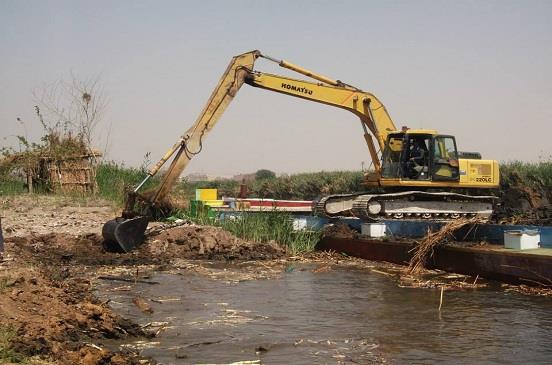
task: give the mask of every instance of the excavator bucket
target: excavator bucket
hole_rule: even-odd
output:
[[[116,218],[105,223],[102,229],[102,236],[103,236],[106,249],[117,252],[128,252],[134,249],[140,245],[145,241],[145,232],[149,221],[148,217],[142,216],[138,216],[138,217],[127,219],[120,217]]]

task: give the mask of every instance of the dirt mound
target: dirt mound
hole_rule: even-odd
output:
[[[255,243],[242,240],[217,227],[199,226],[192,225],[174,227],[148,234],[146,242],[137,249],[128,253],[115,253],[107,251],[103,244],[103,238],[97,234],[90,234],[77,236],[64,233],[53,233],[41,235],[32,235],[24,237],[13,237],[9,239],[10,249],[19,259],[33,261],[37,260],[46,265],[46,269],[53,275],[63,276],[68,274],[61,272],[63,267],[80,268],[111,265],[121,266],[136,265],[159,265],[168,264],[174,258],[190,259],[257,260],[278,258],[285,255],[285,250],[274,243]]]
[[[531,181],[523,178],[519,173],[512,171],[502,177],[500,190],[501,196],[501,204],[495,213],[494,220],[500,223],[513,224],[525,224],[546,225],[552,223],[552,193],[545,183],[534,177]]]
[[[13,332],[9,339],[10,351],[25,356],[36,356],[52,359],[61,364],[135,364],[145,360],[134,353],[113,352],[102,347],[103,340],[148,335],[138,326],[115,314],[106,303],[101,303],[93,295],[91,281],[103,267],[119,266],[152,265],[162,269],[165,265],[178,258],[241,260],[271,259],[284,256],[285,250],[274,244],[263,244],[244,241],[219,228],[196,226],[178,226],[149,233],[146,243],[130,253],[113,253],[105,250],[102,237],[94,233],[76,236],[68,233],[33,234],[23,237],[9,237],[6,241],[6,251],[10,259],[5,262],[0,261],[0,336],[3,329]]]
[[[76,277],[67,277],[49,276],[48,272],[42,270],[40,262],[31,262],[35,267],[20,267],[15,263],[11,263],[9,270],[0,270],[0,306],[1,330],[11,332],[10,351],[26,356],[37,356],[50,358],[61,364],[75,364],[79,363],[96,364],[117,364],[118,360],[125,359],[120,363],[133,364],[139,362],[133,359],[137,354],[116,354],[99,347],[88,347],[85,343],[97,343],[103,339],[116,339],[131,336],[147,336],[140,327],[113,313],[105,303],[99,303],[93,296],[90,289],[91,283],[87,280]],[[90,359],[100,357],[104,360],[95,362]]]
[[[358,237],[358,233],[346,224],[342,223],[336,223],[338,224],[333,224],[325,226],[323,230],[323,237],[329,237],[345,239],[355,239]]]
[[[140,247],[139,251],[150,254],[155,257],[166,255],[177,258],[200,258],[233,260],[234,259],[248,260],[271,259],[282,257],[285,253],[284,249],[274,243],[255,243],[239,239],[230,233],[220,228],[216,227],[198,226],[193,225],[174,227],[149,236],[145,244]]]
[[[12,243],[11,250],[19,260],[38,261],[45,265],[45,270],[52,271],[58,271],[62,268],[76,267],[83,269],[93,266],[120,265],[120,266],[131,265],[140,265],[161,264],[168,261],[168,259],[161,258],[144,255],[137,251],[126,254],[119,254],[106,251],[103,245],[103,239],[100,235],[94,234],[90,234],[79,236],[63,233],[52,233],[41,235],[32,235],[24,237],[13,237],[9,239],[8,243]],[[63,272],[58,274],[63,276]]]

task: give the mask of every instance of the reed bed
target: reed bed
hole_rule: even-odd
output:
[[[134,187],[146,177],[147,171],[142,168],[130,168],[123,165],[112,162],[105,162],[97,165],[96,177],[98,188],[98,195],[103,198],[121,205],[125,197],[125,189],[129,187]],[[144,191],[155,185],[158,180],[157,178],[153,178],[145,184],[143,189]]]
[[[306,230],[295,230],[293,226],[293,217],[288,213],[275,210],[267,211],[261,213],[257,212],[243,212],[238,216],[229,217],[222,220],[215,217],[210,216],[208,209],[199,209],[196,215],[192,215],[190,211],[182,210],[177,212],[168,220],[183,219],[190,220],[201,225],[205,225],[218,226],[240,238],[254,242],[263,243],[276,243],[284,247],[293,254],[313,251],[321,236],[321,232]]]
[[[293,225],[293,220],[290,214],[276,211],[259,213],[243,212],[239,218],[233,220],[227,219],[220,222],[220,226],[238,237],[256,242],[275,242],[288,248],[292,253],[312,251],[320,237],[319,233],[305,230],[294,230]]]
[[[26,192],[25,186],[22,180],[9,176],[2,176],[0,173],[0,196],[15,195],[21,194]]]
[[[514,174],[520,177],[523,183],[529,185],[534,185],[536,184],[546,189],[549,193],[552,192],[552,157],[547,160],[542,160],[538,162],[531,162],[513,161],[506,163],[502,163],[500,167],[501,169],[501,179],[503,184],[510,182]]]
[[[247,184],[249,195],[262,198],[307,200],[312,200],[328,194],[335,194],[355,192],[365,190],[362,184],[363,179],[363,175],[361,171],[320,171],[322,172],[303,173],[288,175],[284,175],[272,178],[265,178],[248,181]],[[238,194],[240,182],[226,179],[219,179],[211,181],[184,182],[177,188],[183,193],[190,198],[194,196],[196,188],[218,188],[220,195],[234,196]]]

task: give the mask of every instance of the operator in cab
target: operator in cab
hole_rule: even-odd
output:
[[[410,138],[409,141],[407,153],[406,174],[408,178],[413,179],[427,179],[428,175],[429,168],[428,164],[429,158],[429,151],[426,144],[426,139],[422,137],[418,137],[414,138]]]

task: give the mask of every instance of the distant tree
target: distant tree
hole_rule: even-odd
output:
[[[33,90],[33,99],[38,104],[35,108],[44,129],[51,135],[62,135],[67,134],[81,139],[90,150],[94,146],[97,127],[101,122],[108,103],[104,92],[102,83],[99,76],[86,79],[80,79],[72,73],[69,81],[61,79],[51,84]]]
[[[255,179],[258,180],[263,180],[272,179],[276,178],[276,174],[272,171],[265,169],[259,169],[255,174]]]

